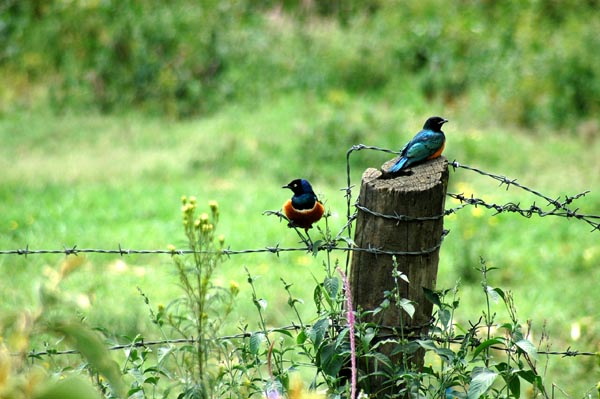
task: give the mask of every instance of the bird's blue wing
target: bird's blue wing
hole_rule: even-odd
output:
[[[443,133],[433,132],[429,130],[421,130],[413,139],[404,146],[400,152],[401,157],[389,170],[390,174],[396,172],[415,163],[423,161],[435,153],[444,143],[445,138]]]
[[[444,138],[443,134],[427,131],[420,131],[405,148],[402,155],[416,162],[424,160],[435,153],[444,143]]]

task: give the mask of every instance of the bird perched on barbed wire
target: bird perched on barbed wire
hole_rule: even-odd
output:
[[[306,179],[296,179],[281,188],[290,188],[294,195],[283,204],[283,211],[290,222],[290,227],[297,227],[304,228],[306,232],[311,228],[313,224],[320,220],[324,213],[324,205],[319,201],[310,184]]]
[[[421,162],[439,157],[444,149],[446,140],[444,133],[441,129],[443,124],[449,121],[446,119],[438,116],[434,116],[427,119],[423,127],[403,148],[400,153],[401,158],[391,167],[389,168],[388,173],[395,173]]]

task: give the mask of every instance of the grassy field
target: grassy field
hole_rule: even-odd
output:
[[[600,141],[584,131],[525,131],[475,120],[461,108],[441,109],[433,105],[404,106],[402,97],[394,104],[334,91],[322,97],[304,93],[287,95],[256,107],[232,105],[207,118],[178,122],[132,114],[125,116],[69,115],[57,116],[43,111],[5,115],[0,121],[0,170],[0,249],[55,249],[63,247],[157,249],[185,245],[180,216],[180,195],[196,195],[202,208],[209,200],[219,201],[221,212],[220,232],[232,250],[297,245],[297,235],[275,217],[262,215],[264,210],[278,210],[291,193],[279,187],[297,177],[309,178],[331,212],[330,225],[335,232],[345,224],[345,152],[358,142],[397,150],[415,133],[429,114],[438,113],[452,120],[445,128],[448,138],[446,158],[512,178],[551,197],[570,195],[589,189],[593,191],[575,205],[583,213],[600,214],[600,194],[593,189],[600,184],[600,165],[596,162]],[[598,324],[599,235],[582,222],[551,217],[526,219],[513,214],[494,216],[491,210],[468,208],[445,219],[450,233],[442,246],[438,287],[448,288],[460,281],[459,324],[478,319],[485,303],[477,270],[481,258],[499,270],[491,272],[489,284],[512,292],[522,321],[532,320],[532,342],[538,342],[545,327],[552,349],[598,351]],[[81,267],[62,284],[63,300],[77,304],[65,310],[117,336],[141,333],[148,338],[157,336],[137,286],[148,296],[154,308],[181,295],[169,255],[80,255]],[[307,321],[315,311],[311,301],[315,278],[323,278],[322,256],[293,253],[236,255],[226,262],[218,278],[224,285],[235,280],[242,291],[229,330],[235,332],[242,323],[256,329],[257,323],[244,268],[257,277],[257,293],[268,301],[267,322],[274,326],[288,324],[292,318],[280,277],[293,284],[293,292],[305,301],[301,309]],[[48,282],[65,261],[64,255],[32,255],[28,257],[1,255],[0,266],[4,278],[0,280],[1,312],[8,315],[35,308],[39,301],[39,288]],[[594,390],[598,377],[594,358],[562,358],[554,356],[548,360],[546,380],[575,398]],[[492,203],[517,202],[526,207],[540,200],[513,188],[498,187],[496,182],[464,170],[451,171],[449,191],[483,198]],[[389,157],[384,153],[363,151],[352,156],[352,182],[358,186],[364,168],[380,165]],[[500,321],[505,315],[504,308],[494,305]],[[539,370],[545,370],[547,359],[541,356]],[[457,205],[449,198],[446,208]]]

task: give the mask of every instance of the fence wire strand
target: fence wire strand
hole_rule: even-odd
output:
[[[169,345],[198,344],[197,338],[191,337],[189,338],[154,340],[137,339],[129,343],[111,345],[107,349],[111,351],[116,351],[131,348],[144,348],[163,345]],[[47,349],[42,351],[34,350],[25,353],[14,353],[11,355],[20,357],[39,358],[44,356],[65,355],[77,355],[81,353],[77,350],[72,349],[64,350]],[[572,350],[569,346],[566,350],[561,351],[539,350],[535,353],[541,355],[567,357],[592,356],[600,356],[598,352]],[[241,339],[246,339],[259,334],[264,334],[265,331],[257,332],[244,332],[236,334],[218,337],[214,339],[221,341]],[[280,331],[297,331],[303,329],[310,329],[312,325],[308,324],[302,326],[294,324],[292,325],[270,329],[265,332],[269,334]],[[419,339],[429,339],[442,344],[461,344],[463,339],[445,339],[437,336],[427,335],[425,336],[420,336]],[[496,350],[515,353],[518,349],[503,347],[492,345],[491,348]],[[476,340],[469,345],[475,347],[480,344],[480,341]]]
[[[522,207],[519,203],[509,202],[502,204],[487,202],[480,198],[472,196],[468,197],[461,193],[448,193],[447,196],[458,201],[461,205],[445,210],[442,214],[426,217],[412,217],[407,215],[393,214],[383,214],[369,209],[357,203],[352,204],[352,191],[354,187],[351,183],[350,157],[353,152],[364,150],[373,150],[394,154],[398,153],[388,149],[360,144],[352,147],[347,153],[347,187],[343,188],[347,202],[347,221],[335,237],[334,242],[320,245],[316,250],[335,251],[362,251],[385,255],[418,255],[427,254],[438,249],[441,243],[432,248],[418,249],[411,251],[387,251],[377,248],[341,247],[335,244],[342,239],[345,233],[351,238],[352,225],[356,218],[356,211],[366,212],[378,217],[400,221],[419,221],[436,220],[448,215],[456,213],[469,206],[482,207],[496,211],[492,216],[504,213],[514,213],[529,219],[534,215],[541,217],[552,216],[580,220],[593,227],[591,231],[600,231],[600,215],[580,213],[578,208],[573,209],[569,207],[575,201],[587,195],[590,191],[584,191],[575,195],[555,198],[549,196],[505,176],[487,172],[475,167],[464,165],[455,160],[448,165],[454,170],[463,169],[488,177],[499,182],[499,186],[506,186],[507,191],[512,185],[548,202],[545,209],[534,202],[528,207]],[[87,253],[130,255],[162,254],[175,255],[194,254],[193,250],[145,249],[130,249],[124,248],[119,244],[117,249],[85,248],[80,248],[76,245],[59,249],[30,249],[28,244],[24,248],[0,250],[0,255],[23,255],[54,254],[75,255]],[[307,251],[311,252],[314,248],[300,247],[282,247],[278,245],[261,248],[236,250],[230,248],[219,250],[222,254],[227,256],[258,253],[270,253],[278,255],[283,252]],[[282,218],[281,211],[265,211],[266,214],[275,215]],[[445,231],[441,239],[449,233]]]

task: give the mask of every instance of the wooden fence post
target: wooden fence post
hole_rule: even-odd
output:
[[[358,205],[358,214],[354,241],[359,248],[370,248],[382,251],[403,252],[407,254],[395,255],[399,270],[408,277],[409,283],[401,281],[399,297],[414,301],[416,309],[412,320],[405,312],[402,316],[405,337],[411,334],[417,337],[427,332],[432,315],[432,305],[425,297],[423,287],[435,290],[440,248],[443,232],[443,217],[448,178],[448,161],[441,157],[412,168],[413,174],[384,179],[380,170],[368,169],[363,173]],[[392,255],[365,251],[355,251],[352,258],[350,281],[354,307],[363,311],[376,309],[384,301],[384,292],[394,288]],[[384,327],[379,331],[382,339],[400,328],[400,309],[392,305],[381,313],[361,321],[376,321]],[[379,376],[364,380],[360,387],[379,398],[399,390],[399,387],[386,387],[386,381]],[[378,367],[380,371],[384,365],[361,359],[358,367],[363,376]],[[408,360],[409,364],[417,369],[423,366],[424,351],[417,351]],[[402,355],[391,356],[394,366],[401,365]],[[379,350],[388,357],[392,348],[385,345]]]

